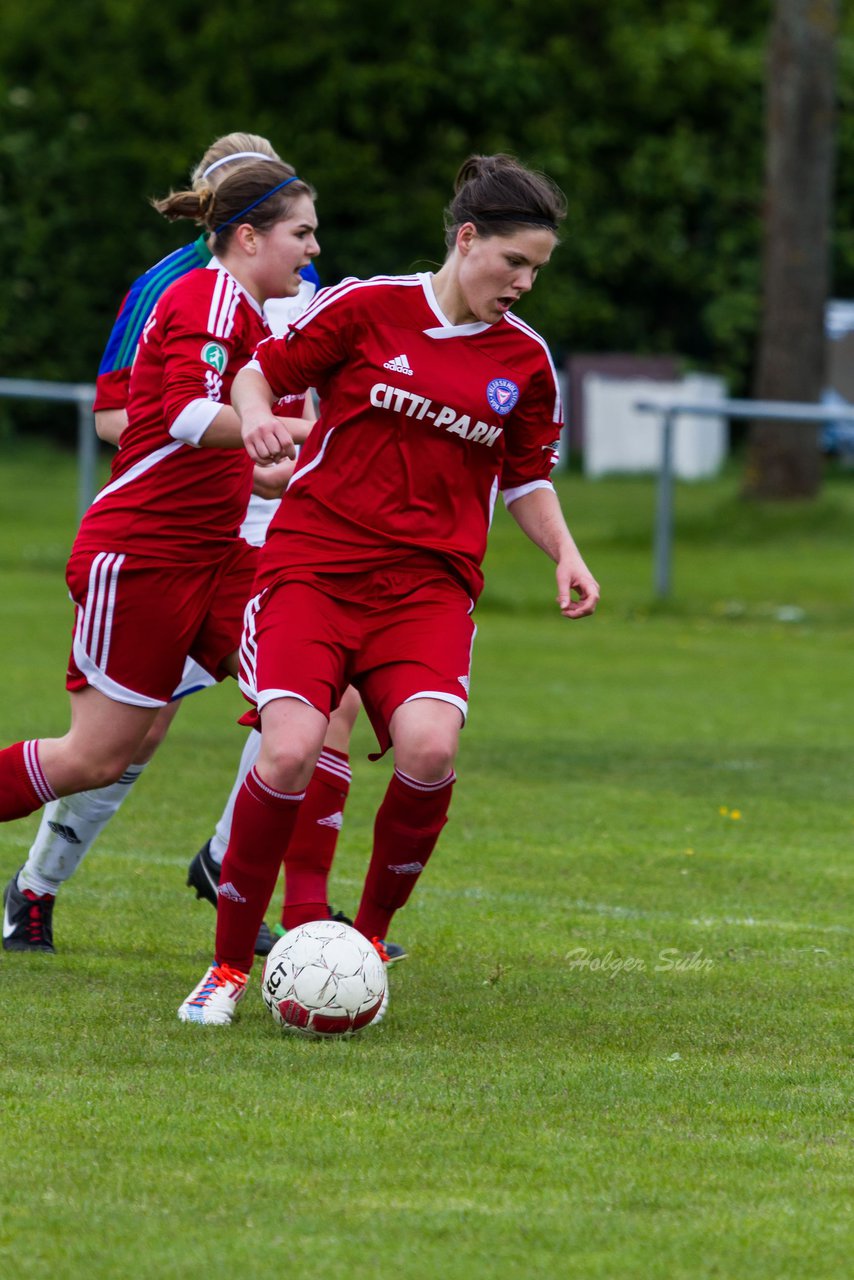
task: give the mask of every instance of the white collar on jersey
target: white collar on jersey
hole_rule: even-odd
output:
[[[434,291],[432,272],[416,273],[424,291],[427,303],[440,322],[439,327],[429,328],[424,331],[425,335],[432,338],[443,339],[470,335],[480,333],[492,326],[485,322],[471,322],[466,324],[454,325],[447,319],[439,304]]]
[[[235,285],[252,309],[256,311],[258,315],[264,318],[263,310],[261,306],[220,260],[213,256],[207,264],[205,269],[218,270],[222,270],[233,280]]]

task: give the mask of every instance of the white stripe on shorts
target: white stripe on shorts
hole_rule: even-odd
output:
[[[124,553],[103,552],[96,555],[91,565],[85,605],[77,605],[77,616],[73,646],[74,661],[89,685],[113,700],[129,705],[157,708],[164,705],[164,700],[152,698],[120,684],[109,676],[106,671],[111,642],[120,570],[126,558]]]
[[[239,650],[238,684],[241,691],[250,701],[255,702],[257,695],[257,683],[256,664],[257,654],[256,631],[256,618],[264,592],[262,592],[250,599],[245,608],[243,619],[243,628]]]
[[[426,690],[414,694],[404,700],[407,703],[423,699],[431,699],[448,703],[456,707],[460,711],[464,724],[467,718],[468,705],[467,701],[454,695],[439,691],[434,691]]]
[[[76,638],[83,650],[96,667],[104,668],[109,651],[118,575],[125,558],[124,554],[102,552],[95,557],[91,565],[87,595],[85,604],[80,610],[77,623]]]

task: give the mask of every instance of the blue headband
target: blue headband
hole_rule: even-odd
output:
[[[213,234],[218,235],[225,227],[238,221],[255,208],[280,190],[295,182],[300,180],[296,174],[271,189],[233,216],[214,229]]]

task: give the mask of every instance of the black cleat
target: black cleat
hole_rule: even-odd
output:
[[[197,899],[204,899],[208,901],[216,908],[218,900],[218,889],[220,874],[220,866],[211,857],[209,840],[202,847],[194,857],[189,865],[188,871],[187,886],[196,889]]]
[[[3,926],[3,948],[8,951],[37,951],[55,953],[52,932],[52,912],[55,900],[53,895],[37,895],[29,890],[22,891],[17,887],[17,872],[5,888],[3,898],[4,905]]]
[[[193,858],[188,869],[187,886],[196,889],[197,899],[206,899],[216,908],[218,901],[218,890],[221,867],[212,858],[210,850],[210,841],[207,841]],[[259,956],[267,956],[275,941],[266,923],[262,920],[253,952]]]
[[[384,963],[388,966],[403,960],[407,958],[408,953],[404,947],[398,944],[384,940],[380,940],[383,951],[385,952]]]
[[[383,958],[385,964],[390,965],[407,958],[408,953],[403,946],[384,940],[379,940],[384,953]],[[340,911],[331,915],[332,919],[351,926],[353,925],[353,921]]]
[[[272,948],[275,940],[266,922],[262,920],[259,929],[254,948],[254,954],[261,957],[266,956]]]

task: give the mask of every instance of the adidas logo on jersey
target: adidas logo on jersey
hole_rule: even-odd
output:
[[[80,839],[72,827],[52,821],[48,821],[48,827],[53,833],[63,840],[72,845],[81,843]]]
[[[414,372],[409,363],[406,355],[402,354],[384,363],[383,367],[392,371],[401,373],[409,376],[413,376]]]
[[[327,827],[340,831],[343,826],[343,814],[340,810],[339,812],[317,820],[316,825]]]
[[[219,886],[218,891],[219,895],[231,901],[239,903],[245,903],[246,899],[239,893],[231,882],[227,882]]]

